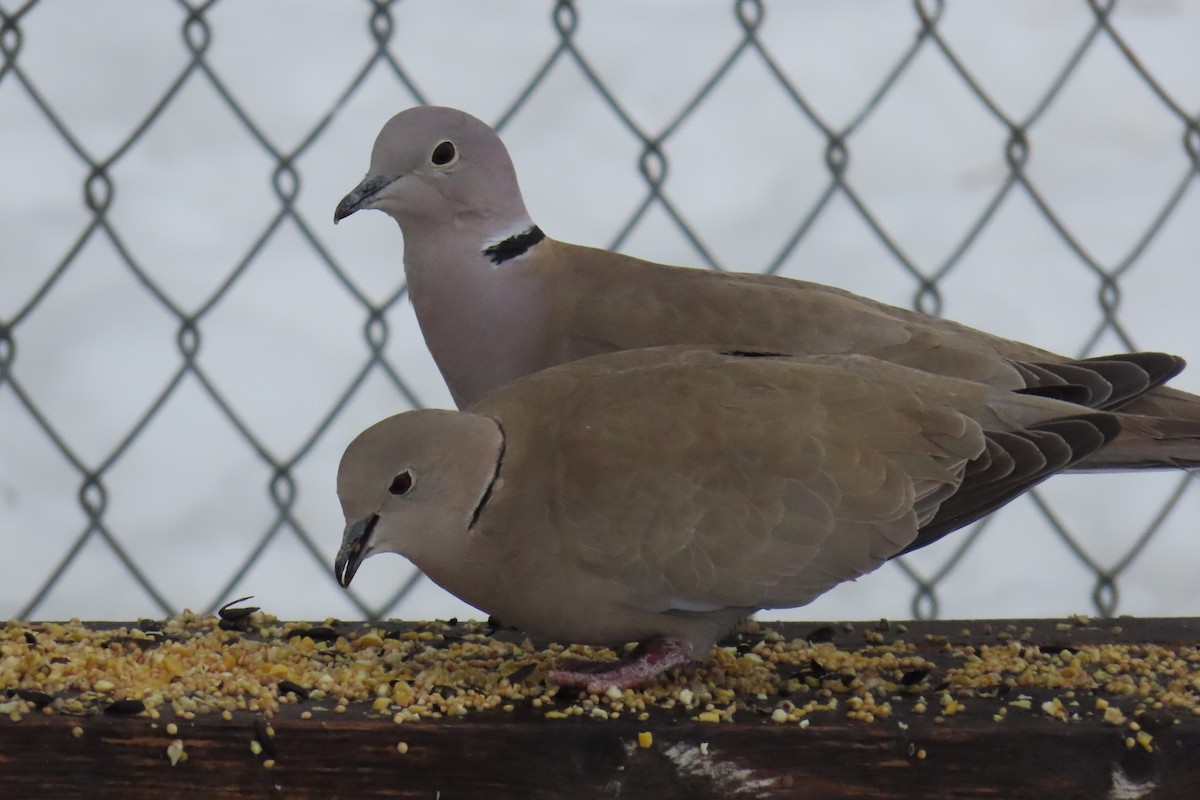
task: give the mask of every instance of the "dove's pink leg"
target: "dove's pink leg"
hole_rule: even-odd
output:
[[[619,690],[641,687],[652,683],[665,671],[688,663],[694,659],[693,647],[686,641],[668,639],[654,641],[639,647],[631,657],[614,662],[570,662],[569,667],[551,670],[549,680],[562,686],[581,687],[592,693],[602,694],[612,685]]]

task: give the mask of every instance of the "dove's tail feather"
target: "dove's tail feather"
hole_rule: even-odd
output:
[[[1030,363],[1026,362],[1011,362],[1021,374],[1027,387],[1021,393],[1053,397],[1100,410],[1120,410],[1161,386],[1184,369],[1186,362],[1181,357],[1157,352],[1139,352],[1089,358],[1075,361]],[[1192,407],[1185,410],[1194,412],[1200,420],[1200,398],[1193,398]],[[1160,416],[1175,416],[1168,411]]]
[[[1158,386],[1116,409],[1126,413],[1142,416],[1190,422],[1200,424],[1200,395],[1191,393],[1168,386]]]
[[[1200,396],[1162,385],[1185,369],[1185,360],[1177,356],[1153,352],[1120,354],[1058,363],[1013,363],[1026,380],[1027,388],[1019,393],[1052,397],[1096,409],[1122,412],[1124,432],[1112,442],[1067,469],[1073,472],[1169,469],[1195,470],[1200,466]]]
[[[916,537],[898,556],[921,548],[1001,507],[1050,476],[1111,444],[1124,433],[1121,415],[1107,412],[1093,412],[1047,421],[1024,430],[987,432],[985,451],[967,465],[962,481],[957,490],[940,505],[935,516],[921,527]]]
[[[1081,472],[1169,469],[1200,470],[1200,420],[1141,416],[1121,413],[1122,432],[1104,446],[1070,467],[1070,471]]]

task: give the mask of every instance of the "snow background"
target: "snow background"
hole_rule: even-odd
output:
[[[194,70],[161,116],[127,151],[118,149],[191,61],[179,33],[185,13],[173,4],[44,0],[21,18],[18,66],[92,159],[108,160],[114,189],[107,217],[122,245],[176,306],[190,314],[201,310],[281,210],[271,182],[276,160],[251,137],[202,73]],[[89,168],[39,110],[15,72],[0,73],[0,329],[13,325],[13,379],[87,466],[108,460],[180,367],[176,319],[137,280],[103,232],[93,233],[44,297],[27,307],[93,219],[81,199]],[[275,518],[268,470],[191,375],[185,375],[160,411],[104,474],[105,524],[173,607],[203,609],[244,594],[281,618],[359,617],[330,573],[343,526],[332,483],[342,448],[363,427],[404,407],[403,397],[376,371],[296,469],[296,515],[322,552],[319,562],[285,529],[238,585],[223,589]],[[198,365],[273,455],[290,458],[364,363],[364,310],[318,257],[294,221],[284,218],[229,291],[201,319]],[[745,55],[664,147],[670,165],[665,192],[722,265],[743,271],[764,269],[829,183],[824,140],[752,52]],[[1028,176],[1070,232],[1108,269],[1126,257],[1192,167],[1182,146],[1184,126],[1102,33],[1049,110],[1033,125]],[[1007,133],[929,43],[850,140],[848,181],[889,235],[928,274],[945,260],[1009,174],[1003,156]],[[205,62],[278,150],[292,151],[343,93],[373,51],[364,2],[262,1],[215,4]],[[549,235],[586,244],[609,245],[645,197],[637,142],[570,58],[562,58],[504,130],[532,213]],[[1096,276],[1070,251],[1026,194],[1017,189],[940,287],[947,317],[1063,352],[1078,354],[1101,319]],[[498,120],[559,42],[548,2],[412,2],[398,3],[390,52],[429,100]],[[742,34],[729,2],[583,0],[573,43],[643,131],[659,133],[737,44]],[[401,284],[401,236],[383,214],[358,214],[333,229],[332,208],[362,177],[377,130],[390,115],[416,101],[386,65],[378,65],[298,161],[298,216],[364,295],[379,303]],[[826,124],[839,129],[856,115],[911,43],[919,27],[910,3],[770,3],[759,38]],[[86,527],[79,473],[38,426],[9,383],[0,382],[0,616],[19,614]],[[939,585],[942,617],[1013,617],[1090,612],[1094,577],[1025,498],[1003,511]],[[1095,21],[1086,3],[949,3],[937,30],[1002,110],[1018,121],[1028,115]],[[1121,280],[1120,320],[1137,347],[1175,352],[1200,365],[1199,201],[1195,171],[1179,207]],[[1174,475],[1055,477],[1042,494],[1097,564],[1117,564],[1179,482]],[[909,306],[917,287],[842,194],[836,196],[780,271]],[[1144,615],[1200,614],[1196,580],[1200,491],[1193,480],[1176,510],[1120,579],[1120,612]],[[1174,0],[1120,2],[1111,25],[1185,114],[1200,108],[1200,5]],[[32,615],[37,618],[127,619],[163,613],[98,536],[93,535]],[[913,584],[891,565],[802,609],[765,616],[802,619],[910,617]],[[427,406],[452,406],[406,304],[392,308],[388,355]],[[702,259],[657,205],[620,246],[627,253],[672,263],[699,264]],[[367,561],[354,587],[370,605],[387,600],[411,568],[398,556]],[[479,614],[426,581],[394,612],[409,619]],[[957,547],[953,536],[911,559],[924,575],[937,571]],[[1200,392],[1200,366],[1173,383]],[[1125,349],[1109,332],[1092,353]]]

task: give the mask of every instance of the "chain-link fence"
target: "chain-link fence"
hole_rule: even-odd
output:
[[[381,215],[357,215],[335,231],[329,221],[336,201],[361,178],[376,131],[392,113],[415,103],[455,104],[497,124],[513,152],[532,213],[550,235],[661,260],[816,279],[1077,355],[1139,348],[1171,350],[1200,363],[1195,272],[1200,251],[1200,53],[1198,8],[1167,0],[1047,3],[604,2],[108,3],[0,0],[0,535],[4,555],[0,615],[128,617],[211,607],[244,593],[284,616],[451,614],[460,609],[398,559],[372,559],[348,595],[336,586],[329,566],[341,534],[332,477],[342,448],[361,427],[409,405],[450,405],[406,303],[397,229]],[[1185,475],[1061,477],[987,521],[799,612],[799,616],[1016,615],[1076,612],[1200,613],[1193,591],[1200,491]],[[1200,390],[1194,372],[1175,383]]]

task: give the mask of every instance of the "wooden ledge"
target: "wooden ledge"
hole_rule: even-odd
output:
[[[628,798],[1078,798],[1085,800],[1196,798],[1200,789],[1200,667],[1200,619],[1076,619],[878,623],[761,623],[761,631],[731,644],[730,659],[754,657],[750,645],[772,630],[782,641],[817,639],[800,661],[771,668],[786,677],[773,695],[738,693],[717,706],[722,722],[702,721],[703,707],[684,708],[678,697],[682,676],[638,717],[632,710],[603,720],[604,699],[565,690],[487,711],[397,723],[371,699],[350,701],[339,713],[330,699],[284,703],[268,711],[180,714],[168,704],[132,717],[103,712],[101,703],[71,715],[60,691],[46,709],[34,710],[38,677],[29,672],[0,686],[0,701],[19,722],[0,716],[0,769],[5,797],[171,797]],[[901,671],[895,680],[832,670],[822,663],[857,653],[903,652],[926,659],[927,669]],[[965,674],[1000,649],[1022,661],[997,672],[1005,681],[967,685]],[[24,657],[25,631],[42,638],[36,623],[9,623],[0,665]],[[868,722],[855,709],[865,692],[890,708]],[[337,622],[347,642],[373,626]],[[454,638],[443,624],[422,646],[435,647]],[[812,701],[819,706],[797,717],[777,712]],[[434,630],[420,625],[391,623],[383,628],[395,632]],[[120,632],[119,623],[84,623],[87,630]],[[167,750],[177,740],[187,757],[172,765]],[[1033,668],[1061,664],[1061,673]],[[371,656],[347,646],[359,661]],[[212,617],[195,624],[214,627]]]

